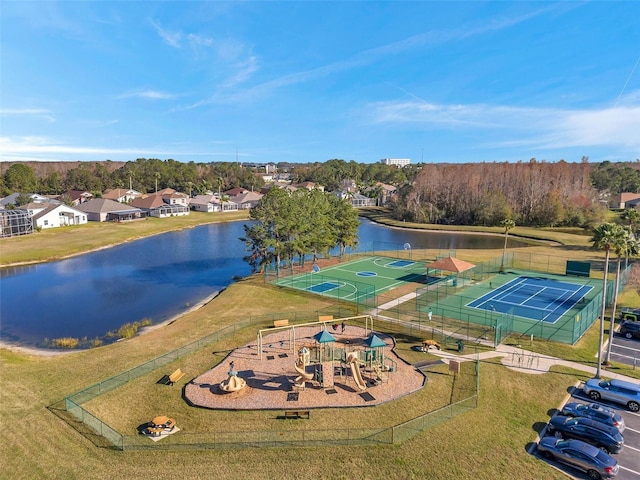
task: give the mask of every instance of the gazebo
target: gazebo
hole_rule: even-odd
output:
[[[445,257],[426,265],[426,269],[433,269],[452,272],[459,273],[470,269],[475,267],[475,265],[471,263],[461,260],[455,257]]]
[[[455,273],[457,275],[459,273],[470,270],[476,266],[471,263],[464,261],[454,257],[448,257],[444,257],[426,265],[427,271],[427,276],[429,276],[429,269],[451,272]],[[453,278],[453,287],[457,286],[457,278]]]

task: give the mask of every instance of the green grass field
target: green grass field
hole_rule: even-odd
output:
[[[2,430],[0,479],[127,479],[144,476],[190,479],[210,478],[233,479],[275,478],[280,479],[409,479],[414,478],[475,480],[516,479],[563,479],[567,476],[525,452],[554,408],[560,404],[568,387],[585,378],[581,372],[563,369],[540,375],[529,375],[506,369],[497,360],[483,362],[480,371],[480,407],[436,426],[397,446],[241,449],[122,452],[96,446],[46,408],[72,393],[182,346],[247,316],[315,310],[335,306],[336,300],[303,292],[266,285],[259,276],[233,284],[211,303],[167,326],[121,342],[91,350],[49,357],[0,348],[0,423]],[[171,386],[154,394],[141,379],[98,400],[91,407],[120,427],[126,429],[162,409],[176,408],[185,427],[207,422],[207,412],[180,404],[179,387],[163,395]],[[533,351],[593,365],[598,337],[597,328],[592,327],[574,347],[546,341],[523,342],[522,347]],[[384,413],[377,407],[350,417],[348,412],[328,412],[309,421],[312,428],[358,422]],[[570,250],[547,246],[526,247],[528,252],[561,255],[577,259],[603,258],[601,253],[589,250],[576,241]],[[188,356],[178,365],[192,376],[220,361],[213,348]],[[398,339],[397,353],[411,363],[427,355],[411,350],[418,336],[391,326],[387,329]],[[257,414],[224,412],[212,425],[228,424],[271,426]],[[452,391],[450,375],[444,372],[431,374],[435,403]],[[501,252],[485,250],[457,251],[458,258],[477,262],[496,257]],[[628,288],[620,297],[619,306],[639,305],[638,292]],[[216,351],[242,343],[250,333],[239,332],[237,337],[229,338]],[[609,369],[640,378],[640,372],[616,363]],[[403,404],[404,412],[386,411],[383,416],[411,415],[411,401]],[[12,247],[12,258],[29,259],[28,253]],[[307,420],[290,421],[291,428],[305,428]],[[55,255],[65,256],[65,249],[60,244]],[[117,243],[106,235],[100,242]]]

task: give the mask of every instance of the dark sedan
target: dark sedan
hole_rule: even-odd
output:
[[[617,428],[610,426],[591,419],[582,417],[574,418],[561,415],[556,415],[550,419],[548,426],[548,432],[563,438],[572,438],[584,441],[593,445],[608,453],[619,453],[622,449],[624,445],[624,440]]]
[[[564,440],[554,437],[546,437],[541,439],[538,445],[538,453],[548,460],[555,460],[587,473],[590,478],[596,480],[603,478],[611,478],[615,477],[619,469],[617,462],[614,458],[594,446],[579,440]]]
[[[623,336],[628,339],[637,338],[635,339],[640,339],[640,321],[624,321],[620,326],[619,333]]]
[[[620,414],[609,408],[607,408],[595,403],[587,404],[576,402],[569,402],[562,409],[562,415],[574,417],[586,417],[617,428],[620,433],[624,433],[625,425],[624,421]]]

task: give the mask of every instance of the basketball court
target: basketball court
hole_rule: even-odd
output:
[[[363,258],[322,269],[315,266],[312,273],[306,273],[279,279],[274,283],[280,286],[284,286],[322,295],[349,301],[358,301],[378,295],[408,283],[432,284],[444,279],[427,274],[427,269],[424,262],[380,256]]]

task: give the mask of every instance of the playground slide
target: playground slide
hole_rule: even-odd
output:
[[[366,390],[367,386],[362,377],[358,364],[357,354],[355,355],[349,354],[347,358],[347,362],[349,363],[351,369],[352,375],[354,379],[356,384],[360,390]]]
[[[294,366],[295,369],[299,376],[296,380],[296,383],[303,380],[305,381],[309,381],[313,379],[314,375],[313,373],[307,373],[305,370],[304,366],[298,362],[296,362]]]

